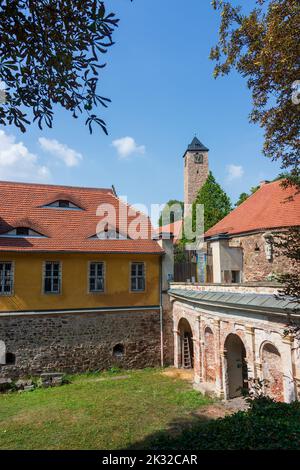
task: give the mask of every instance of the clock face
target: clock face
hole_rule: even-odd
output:
[[[194,162],[200,164],[204,163],[203,162],[203,158],[204,158],[203,154],[199,153],[196,153],[194,156]]]

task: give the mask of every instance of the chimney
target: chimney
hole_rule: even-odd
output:
[[[169,287],[169,282],[173,281],[174,275],[174,247],[173,238],[174,238],[172,233],[161,233],[158,238],[157,242],[165,252],[163,256],[162,263],[162,291],[167,291]]]

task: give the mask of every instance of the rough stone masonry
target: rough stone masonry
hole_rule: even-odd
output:
[[[8,363],[0,366],[0,376],[16,378],[21,376],[38,375],[42,372],[55,371],[70,373],[89,371],[102,370],[115,366],[127,368],[140,368],[160,365],[160,319],[159,310],[149,310],[118,312],[66,313],[55,314],[7,315],[1,315],[0,330],[0,338],[5,342]]]

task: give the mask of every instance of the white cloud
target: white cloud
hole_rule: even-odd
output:
[[[7,180],[19,180],[42,181],[48,179],[50,175],[49,169],[45,166],[39,164],[38,157],[34,154],[32,154],[22,142],[16,142],[16,138],[12,135],[8,135],[2,130],[0,130],[0,179]]]
[[[113,141],[112,144],[117,150],[120,159],[125,159],[129,157],[130,155],[135,154],[140,154],[140,155],[145,153],[145,146],[143,145],[137,145],[134,138],[127,136]]]
[[[64,162],[67,167],[71,167],[78,166],[83,157],[82,154],[72,149],[66,145],[61,143],[54,139],[48,139],[41,136],[38,140],[43,150],[60,159]]]
[[[227,165],[227,181],[229,181],[229,182],[234,180],[239,179],[244,175],[244,171],[243,167],[238,165],[230,164],[231,165]]]

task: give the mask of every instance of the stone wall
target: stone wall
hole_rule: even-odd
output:
[[[275,249],[271,260],[268,260],[265,253],[265,240],[262,233],[245,236],[230,238],[229,246],[240,246],[243,250],[243,282],[263,281],[273,274],[287,272],[290,270],[290,262],[287,258],[283,256]]]
[[[184,204],[192,204],[194,201],[200,188],[202,187],[206,180],[208,176],[209,168],[209,163],[208,152],[201,151],[200,153],[203,154],[203,163],[195,163],[194,158],[195,152],[187,152],[184,159]]]
[[[9,316],[0,316],[0,340],[4,342],[11,361],[15,355],[15,364],[0,365],[0,377],[12,377],[36,375],[46,371],[58,371],[68,373],[101,370],[116,366],[127,368],[140,368],[160,365],[160,317],[159,310],[143,310],[139,311],[92,313],[27,315]],[[118,344],[124,345],[124,355],[113,355],[113,349]],[[170,339],[166,340],[169,345]]]

